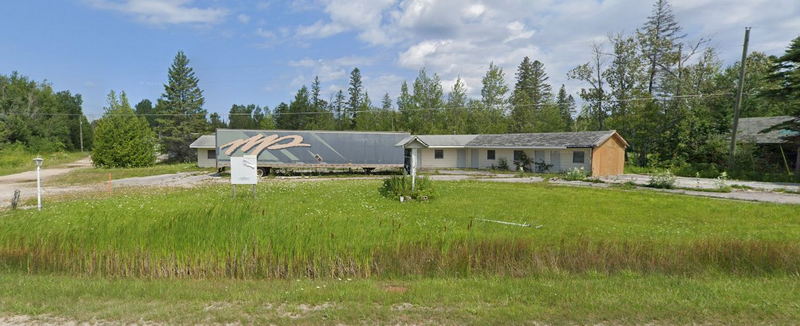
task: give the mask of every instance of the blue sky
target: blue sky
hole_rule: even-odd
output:
[[[565,77],[569,69],[588,60],[591,43],[605,41],[609,33],[633,32],[650,12],[651,1],[625,0],[494,0],[305,0],[301,1],[173,0],[31,0],[3,2],[0,31],[0,74],[17,71],[36,80],[47,80],[58,90],[67,89],[83,95],[86,114],[101,114],[106,95],[110,89],[127,92],[133,104],[144,98],[155,100],[161,95],[169,64],[178,49],[188,54],[205,94],[207,111],[225,113],[232,104],[274,105],[289,100],[297,89],[319,75],[326,96],[345,86],[349,72],[356,65],[362,70],[367,89],[376,105],[384,91],[395,97],[403,80],[413,80],[421,66],[440,75],[447,90],[458,76],[464,79],[472,96],[479,96],[480,80],[491,60],[505,69],[508,84],[513,84],[514,68],[525,55],[544,62],[555,89],[562,83],[574,94],[582,85]],[[706,37],[727,65],[740,57],[743,27],[752,25],[751,50],[780,55],[791,39],[800,35],[800,0],[672,0],[673,10],[691,41]]]

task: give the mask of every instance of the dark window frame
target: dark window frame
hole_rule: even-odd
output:
[[[216,150],[214,149],[207,151],[207,159],[216,159]]]
[[[434,159],[444,159],[444,151],[441,149],[435,149],[434,152]]]
[[[585,152],[583,151],[573,151],[572,159],[572,163],[577,164],[584,164],[585,162]],[[580,158],[580,160],[577,159]]]
[[[494,150],[487,150],[487,160],[495,160],[496,158],[496,151]]]
[[[523,153],[524,155],[524,151],[520,150],[514,150],[513,153],[513,160],[516,161],[520,161],[522,158]]]

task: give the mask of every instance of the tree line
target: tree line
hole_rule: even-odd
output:
[[[219,128],[318,130],[406,131],[417,134],[462,134],[579,131],[616,129],[629,142],[628,159],[636,165],[646,167],[691,167],[700,172],[712,175],[724,169],[728,150],[725,145],[730,133],[740,61],[726,67],[705,38],[690,41],[675,18],[667,0],[656,0],[651,13],[634,32],[609,34],[606,41],[593,44],[586,50],[586,62],[575,66],[566,77],[579,83],[580,106],[563,85],[551,85],[543,61],[524,56],[512,77],[492,62],[481,79],[480,98],[469,98],[464,81],[458,78],[450,89],[444,90],[439,75],[422,68],[412,82],[402,81],[398,97],[393,99],[385,92],[374,101],[363,85],[361,69],[352,68],[347,88],[323,96],[319,77],[299,88],[289,103],[282,102],[273,107],[251,104],[232,104],[226,117],[205,111],[203,93],[187,56],[179,51],[169,69],[164,91],[154,103],[146,98],[131,108],[123,91],[118,96],[111,92],[104,116],[93,123],[99,128],[106,119],[118,116],[142,120],[158,141],[157,149],[173,161],[192,161],[195,156],[188,146],[196,137]],[[0,78],[0,127],[0,144],[18,142],[33,147],[53,146],[68,150],[75,149],[75,124],[86,117],[49,115],[41,113],[80,113],[80,96],[64,92],[54,93],[47,84],[32,82],[16,74]],[[800,115],[800,41],[800,36],[792,41],[785,55],[776,58],[757,51],[747,54],[741,117]],[[777,168],[777,149],[749,147],[737,152],[743,169],[753,171]],[[796,122],[782,127],[800,130]]]

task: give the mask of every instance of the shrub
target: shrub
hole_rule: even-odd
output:
[[[543,161],[539,162],[534,162],[535,167],[535,171],[540,173],[544,173],[549,171],[549,169],[553,167],[553,164],[548,164]]]
[[[426,197],[429,199],[434,197],[434,191],[432,183],[428,177],[418,177],[413,191],[412,190],[412,178],[409,176],[393,176],[385,179],[382,186],[379,191],[384,197],[398,199],[401,197],[409,197],[413,199],[418,199],[422,197]]]
[[[507,159],[503,158],[501,158],[498,160],[498,164],[497,168],[500,170],[509,170],[509,167]]]
[[[530,168],[533,163],[533,162],[523,151],[520,156],[519,160],[514,160],[513,163],[515,166],[515,171],[530,171]]]
[[[656,188],[660,188],[669,189],[673,188],[675,184],[676,178],[669,170],[665,170],[665,171],[657,173],[651,176],[648,186]]]
[[[577,167],[566,171],[563,175],[563,179],[570,181],[581,181],[586,179],[587,175],[586,170],[582,167]]]
[[[108,96],[109,105],[104,116],[98,121],[94,133],[94,144],[92,154],[92,162],[99,167],[135,167],[152,166],[155,162],[155,136],[145,119],[135,116],[134,112],[130,106],[124,93],[122,93],[118,101],[113,91]]]

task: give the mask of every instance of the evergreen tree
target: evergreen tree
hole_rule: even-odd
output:
[[[347,104],[342,90],[339,90],[336,94],[335,98],[332,101],[332,111],[336,120],[337,130],[350,130],[349,126],[345,122],[347,121],[346,116],[346,108]]]
[[[675,63],[676,57],[676,47],[680,39],[684,38],[686,34],[682,34],[680,25],[676,21],[670,5],[667,0],[656,0],[651,14],[644,25],[638,32],[638,36],[642,51],[647,67],[647,94],[653,94],[659,87],[659,80],[665,71]]]
[[[145,118],[151,128],[156,128],[156,122],[157,116],[153,115],[156,113],[151,101],[147,99],[144,99],[135,105],[135,112],[136,114]]]
[[[130,105],[124,92],[121,92],[119,99],[112,90],[108,96],[108,105],[102,118],[97,121],[94,136],[94,147],[92,153],[92,161],[95,166],[102,167],[135,167],[150,166],[155,163],[155,136],[149,127],[147,121],[142,117],[137,117]]]
[[[516,74],[517,80],[513,95],[513,103],[511,115],[512,124],[511,126],[512,132],[534,132],[537,128],[536,116],[551,99],[552,95],[551,86],[547,83],[548,77],[545,71],[542,63],[537,60],[531,62],[529,57],[525,57],[521,63]]]
[[[787,135],[783,138],[797,146],[794,173],[795,179],[800,180],[800,36],[792,40],[786,51],[782,56],[773,59],[773,64],[770,70],[769,80],[778,85],[766,91],[765,95],[769,96],[778,101],[783,101],[788,104],[794,106],[794,119],[778,127],[793,131],[796,133]]]
[[[166,115],[157,119],[158,129],[163,149],[168,156],[170,161],[191,161],[196,159],[195,151],[189,148],[189,144],[196,139],[198,135],[208,130],[208,124],[205,116],[207,111],[202,108],[204,101],[203,92],[198,86],[199,81],[189,64],[189,60],[183,52],[179,50],[168,72],[168,82],[164,86],[164,92],[158,101],[157,112]]]
[[[219,114],[215,112],[214,112],[210,114],[210,127],[212,131],[219,129],[228,128],[227,124],[224,122]]]
[[[401,118],[402,122],[402,128],[406,130],[411,131],[412,118],[414,113],[413,100],[409,92],[409,88],[407,82],[403,81],[401,85],[401,89],[400,94],[397,99],[397,106],[400,113]]]
[[[557,95],[556,101],[556,105],[564,127],[562,131],[573,131],[574,123],[573,115],[575,114],[575,101],[572,95],[568,95],[564,85],[562,84]]]
[[[360,71],[358,68],[354,68],[351,72],[348,91],[349,97],[347,109],[344,120],[349,130],[354,124],[356,113],[362,105],[363,95],[363,88]]]

